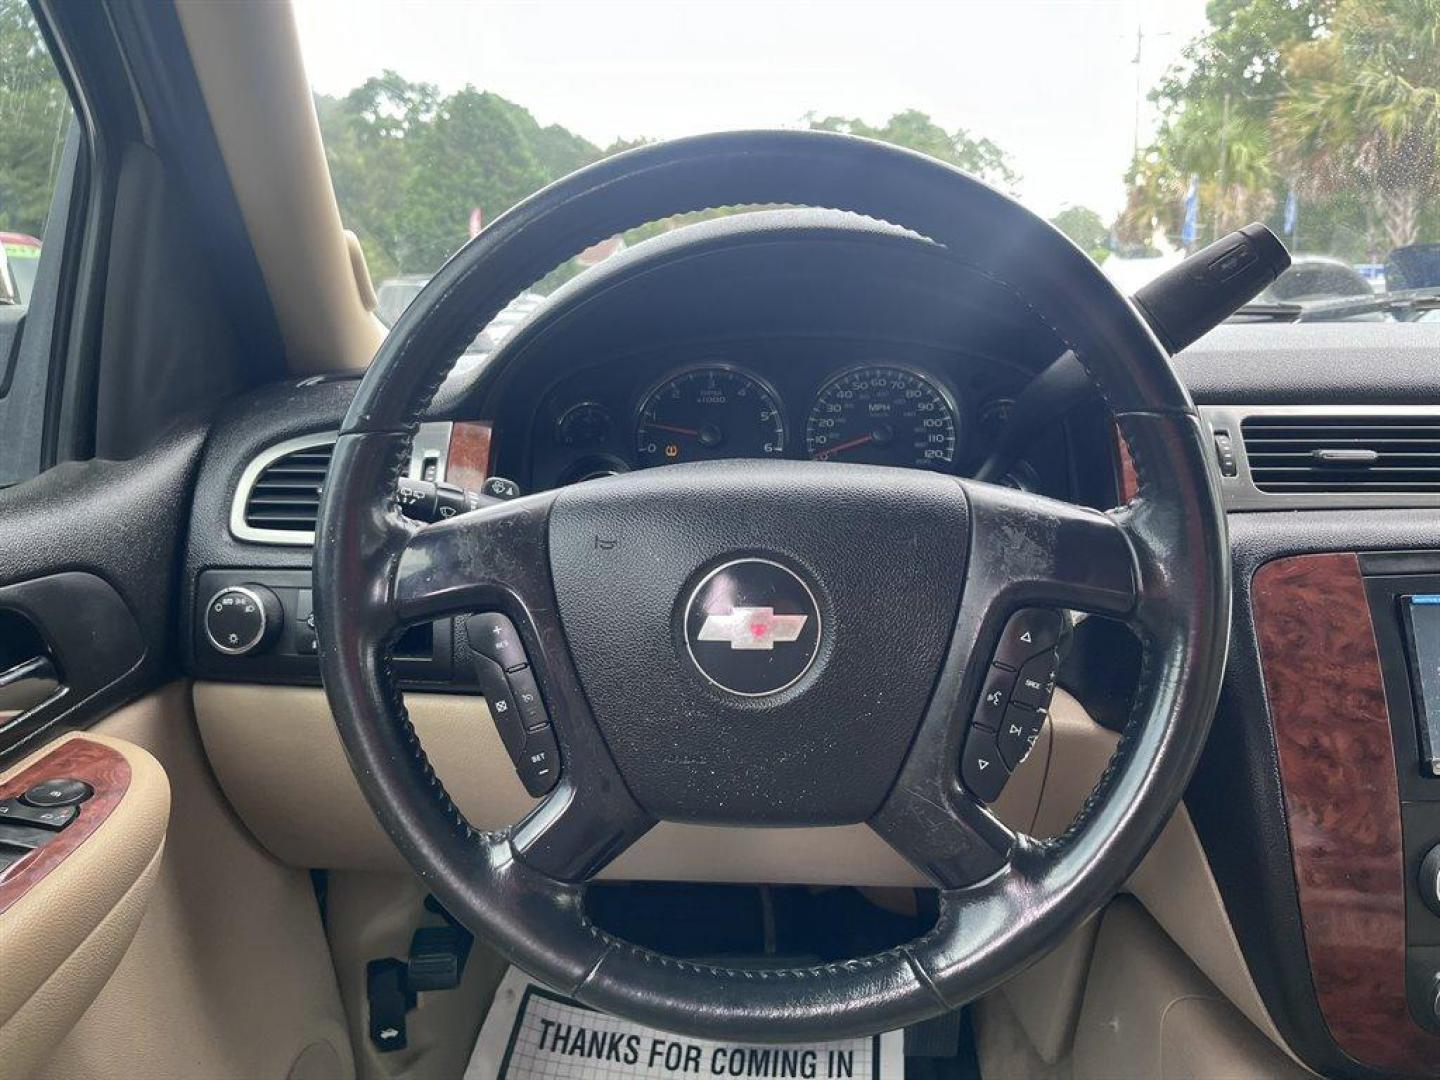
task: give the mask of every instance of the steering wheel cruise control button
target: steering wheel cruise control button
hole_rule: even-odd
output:
[[[980,800],[988,803],[994,801],[1000,794],[1009,778],[1009,772],[999,751],[995,734],[982,728],[972,728],[967,737],[962,757],[961,775],[966,787]]]
[[[997,743],[1002,759],[1011,772],[1027,757],[1042,729],[1047,713],[1016,705],[1009,708],[1006,712],[1003,723],[997,735]]]
[[[1008,620],[996,649],[994,663],[1017,670],[1032,658],[1055,648],[1060,638],[1064,624],[1062,615],[1055,610],[1036,608],[1020,610]]]
[[[535,677],[515,627],[508,618],[497,613],[472,615],[464,621],[478,680],[503,743],[529,795],[540,797],[552,790],[559,778],[559,758],[557,742]]]
[[[487,657],[478,655],[473,658],[478,682],[507,752],[513,757],[519,752],[524,740],[524,725],[521,711],[512,695],[506,674],[497,662]]]
[[[471,616],[464,622],[472,650],[495,661],[508,671],[527,665],[528,658],[515,627],[506,616],[496,613],[485,613]]]
[[[1048,709],[1053,693],[1059,658],[1051,651],[1026,661],[1021,667],[1017,677],[1013,696],[1014,702],[1042,710]]]
[[[93,795],[93,790],[89,784],[79,780],[67,778],[44,781],[31,787],[21,797],[23,802],[33,807],[54,807],[69,806],[81,803]]]
[[[517,760],[517,772],[528,793],[534,797],[543,796],[553,789],[559,778],[559,754],[556,739],[552,730],[548,726],[537,731],[527,732],[523,748]]]

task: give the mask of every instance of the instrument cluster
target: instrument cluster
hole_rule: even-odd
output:
[[[625,471],[693,461],[733,458],[778,458],[898,466],[964,474],[1005,421],[1013,397],[1026,378],[957,355],[895,358],[874,355],[791,357],[782,362],[746,363],[724,353],[709,352],[697,357],[618,361],[567,376],[543,395],[530,438],[529,489],[555,487]]]

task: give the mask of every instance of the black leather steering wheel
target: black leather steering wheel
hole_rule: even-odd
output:
[[[449,911],[524,970],[583,1003],[675,1032],[756,1042],[868,1033],[916,1022],[984,994],[1055,944],[1118,890],[1175,808],[1204,743],[1222,675],[1229,623],[1229,552],[1202,424],[1155,336],[1081,251],[1012,200],[937,160],[865,140],[808,131],[709,135],[634,150],[568,176],[496,220],[438,272],[390,333],[346,415],[325,487],[313,561],[320,654],[327,693],[358,782],[393,840]],[[1128,443],[1140,486],[1132,503],[1108,513],[939,474],[827,463],[745,461],[671,466],[542,493],[421,527],[399,515],[393,493],[419,419],[457,354],[511,297],[578,250],[627,228],[686,211],[733,204],[798,204],[855,211],[916,231],[1013,293],[1084,362]],[[612,937],[586,918],[583,883],[659,819],[776,826],[866,822],[939,886],[939,921],[921,938],[874,956],[791,970],[725,969],[658,955]],[[967,721],[1005,618],[1026,604],[1085,610],[1127,621],[1144,645],[1133,716],[1110,767],[1079,817],[1061,838],[1044,842],[1010,832],[961,786],[957,766]],[[431,770],[399,697],[385,651],[404,626],[446,614],[503,611],[518,627],[559,737],[562,782],[524,821],[498,834],[471,829]],[[774,678],[757,697],[717,686],[696,667],[689,598],[717,567],[740,558],[777,565],[810,593],[814,660],[785,687]]]

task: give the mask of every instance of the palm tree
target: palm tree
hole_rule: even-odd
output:
[[[1274,179],[1264,101],[1225,94],[1218,98],[1211,97],[1195,102],[1180,116],[1174,126],[1171,151],[1177,168],[1183,173],[1200,177],[1200,204],[1218,237],[1270,212],[1273,202],[1271,190]]]
[[[1286,96],[1277,105],[1273,119],[1276,142],[1284,162],[1311,195],[1328,195],[1352,186],[1371,192],[1376,212],[1392,248],[1416,242],[1423,203],[1440,185],[1440,0],[1341,0],[1328,36],[1295,46],[1286,56]]]
[[[1186,181],[1165,153],[1162,141],[1142,151],[1136,158],[1126,176],[1127,200],[1115,223],[1115,232],[1122,245],[1150,248],[1157,233],[1173,238],[1179,234]]]

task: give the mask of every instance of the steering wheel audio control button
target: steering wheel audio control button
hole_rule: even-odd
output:
[[[1060,639],[1064,624],[1063,616],[1055,609],[1029,608],[1017,612],[1010,617],[1003,631],[994,656],[994,663],[1017,671],[1030,659],[1055,648]]]
[[[1002,759],[1012,772],[1025,760],[1034,745],[1043,727],[1047,713],[1016,705],[1010,707],[1006,712],[1003,723],[997,735],[997,743]]]
[[[993,731],[997,731],[1010,703],[1016,677],[1014,672],[992,666],[987,675],[971,722],[976,726]]]
[[[968,790],[980,800],[987,803],[992,802],[999,796],[1009,778],[1009,770],[1003,760],[998,747],[996,734],[982,728],[972,728],[967,737],[962,755],[961,777]]]
[[[534,797],[541,797],[553,789],[559,778],[559,751],[553,730],[547,726],[542,729],[526,733],[523,748],[516,760],[517,773],[528,793]]]
[[[1053,694],[1059,658],[1052,650],[1025,662],[1020,669],[1016,680],[1013,698],[1015,702],[1035,709],[1044,710],[1048,709]]]
[[[496,613],[484,613],[471,616],[465,620],[466,632],[473,650],[498,663],[507,671],[528,665],[528,658],[515,627],[506,616]]]

